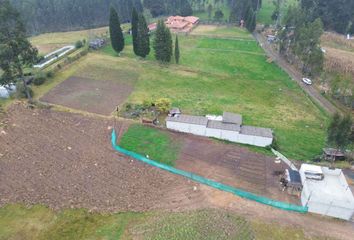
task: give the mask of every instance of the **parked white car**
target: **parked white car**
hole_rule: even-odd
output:
[[[310,85],[312,85],[312,81],[308,78],[302,78],[302,80],[305,84]]]

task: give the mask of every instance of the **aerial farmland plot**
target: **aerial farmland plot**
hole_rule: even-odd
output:
[[[119,58],[110,63],[106,63],[107,60],[98,55],[86,59],[80,63],[77,70],[74,74],[54,88],[41,98],[41,100],[51,103],[99,114],[110,115],[119,104],[123,103],[133,90],[135,82],[137,81],[138,76],[131,67],[125,64],[123,65],[119,64]]]
[[[293,80],[274,63],[268,62],[265,53],[249,33],[242,29],[201,25],[195,29],[190,36],[179,36],[181,48],[181,60],[179,65],[161,66],[153,60],[153,51],[144,61],[133,57],[131,53],[132,47],[129,42],[121,57],[117,56],[109,45],[98,52],[90,53],[79,65],[67,70],[71,74],[65,74],[65,79],[60,79],[61,84],[41,98],[55,104],[108,115],[114,111],[117,105],[121,107],[126,103],[140,104],[147,100],[151,100],[164,97],[171,99],[172,105],[181,108],[184,113],[197,115],[210,114],[220,114],[224,111],[239,113],[244,116],[245,124],[272,128],[274,132],[282,153],[290,158],[302,160],[309,160],[320,153],[325,140],[325,125],[328,117],[302,91]],[[87,79],[87,85],[79,83]],[[92,109],[93,105],[97,105],[97,109]]]
[[[160,65],[153,60],[153,52],[144,60],[133,57],[130,42],[121,56],[117,56],[109,45],[99,51],[94,51],[63,70],[42,86],[35,88],[37,99],[62,107],[59,112],[52,110],[30,110],[20,105],[14,105],[6,120],[12,123],[6,130],[7,138],[0,139],[1,145],[0,150],[13,162],[2,165],[6,174],[2,180],[7,185],[0,191],[8,193],[8,197],[0,202],[1,206],[14,202],[29,204],[44,204],[59,212],[37,207],[30,209],[9,205],[0,212],[11,223],[12,231],[16,233],[16,226],[7,212],[18,212],[28,223],[34,219],[46,219],[38,223],[45,231],[41,227],[26,230],[39,234],[35,239],[54,239],[62,234],[63,222],[69,225],[74,221],[89,225],[80,233],[83,239],[93,236],[118,236],[122,239],[149,237],[153,239],[163,239],[173,232],[181,232],[181,238],[196,239],[212,239],[214,232],[207,231],[206,219],[215,218],[216,224],[226,226],[229,234],[219,239],[227,239],[231,236],[244,236],[243,239],[281,239],[294,233],[302,239],[306,239],[302,230],[276,227],[279,231],[275,237],[272,226],[253,219],[259,211],[263,213],[262,219],[269,220],[274,213],[280,211],[227,194],[143,164],[115,152],[111,149],[110,134],[113,128],[119,131],[125,123],[108,118],[118,106],[123,107],[127,104],[142,104],[144,100],[148,100],[165,97],[171,99],[173,105],[181,108],[184,113],[200,115],[207,114],[218,114],[227,111],[243,114],[246,124],[269,127],[274,130],[282,153],[293,159],[307,160],[319,153],[324,141],[325,131],[321,126],[327,122],[327,117],[278,66],[267,61],[267,57],[252,36],[242,29],[222,27],[199,26],[190,36],[179,36],[181,49],[181,64]],[[208,139],[165,132],[162,137],[156,130],[131,127],[122,132],[120,145],[156,160],[169,160],[168,164],[220,182],[264,196],[297,204],[297,199],[283,195],[273,172],[275,168],[273,157],[264,154],[265,150],[253,152],[254,149]],[[295,215],[296,219],[287,223],[298,226],[306,221],[310,227],[316,218]],[[250,218],[244,219],[235,214],[209,210],[198,211],[199,208],[227,208],[233,212],[245,213]],[[68,113],[69,109],[77,110],[81,113],[95,113],[99,115],[89,117],[76,113]],[[32,189],[36,184],[42,186],[40,191],[27,192],[22,189]],[[36,152],[31,155],[26,152],[28,141]],[[123,212],[107,216],[95,212]],[[284,222],[292,216],[279,212]],[[71,209],[61,211],[68,208],[87,208],[90,212]],[[341,234],[349,228],[346,224],[339,230]],[[339,229],[328,220],[327,227]],[[199,229],[205,234],[201,237],[194,230]],[[25,136],[21,135],[24,129],[31,129]],[[16,142],[23,147],[9,147]],[[73,236],[78,226],[73,224]],[[33,217],[32,210],[39,216]]]

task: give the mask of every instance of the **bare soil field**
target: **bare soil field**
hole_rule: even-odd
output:
[[[220,182],[238,188],[260,195],[281,201],[290,202],[296,204],[301,204],[298,197],[289,195],[281,190],[279,182],[280,178],[276,172],[283,171],[288,167],[283,163],[275,163],[275,158],[266,156],[262,154],[251,151],[245,147],[234,144],[228,144],[209,139],[199,137],[186,134],[182,134],[181,141],[183,143],[181,152],[176,163],[176,167]],[[179,136],[172,136],[176,138]],[[176,133],[175,135],[180,135]]]
[[[119,133],[122,124],[109,118],[88,117],[78,114],[48,110],[31,110],[26,108],[21,104],[16,104],[11,106],[2,121],[6,127],[0,129],[0,207],[8,203],[43,204],[54,209],[73,208],[86,208],[92,211],[109,212],[163,210],[172,211],[181,211],[193,209],[214,208],[220,208],[235,212],[250,219],[270,222],[282,225],[301,228],[311,236],[329,236],[341,239],[351,239],[354,233],[353,223],[350,223],[308,214],[300,214],[284,211],[243,199],[230,194],[197,184],[186,179],[151,167],[123,156],[112,150],[110,143],[110,133],[114,125]],[[186,146],[183,150],[188,152]],[[209,168],[214,168],[210,163]]]
[[[110,115],[119,104],[123,103],[133,90],[133,85],[128,83],[118,82],[107,80],[95,80],[90,78],[76,77],[71,77],[58,85],[45,95],[41,100],[49,103],[61,105],[72,108],[105,115]]]
[[[44,204],[55,209],[72,207],[103,211],[145,211],[151,209],[163,209],[194,208],[204,201],[203,192],[193,190],[198,184],[187,181],[183,178],[147,166],[134,160],[122,156],[112,150],[110,142],[110,134],[113,121],[108,119],[86,118],[80,115],[63,112],[56,112],[49,110],[30,110],[20,106],[11,106],[6,119],[7,126],[0,134],[0,206],[9,203]],[[115,126],[119,129],[119,123]]]

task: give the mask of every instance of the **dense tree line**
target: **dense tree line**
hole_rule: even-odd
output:
[[[0,0],[0,68],[3,72],[0,78],[0,85],[8,86],[8,85],[16,82],[17,80],[22,81],[22,87],[24,90],[26,96],[30,101],[32,97],[24,77],[24,67],[30,67],[36,62],[38,53],[37,49],[34,48],[28,40],[26,36],[26,30],[18,12],[11,5],[8,0]]]
[[[354,0],[300,0],[302,9],[306,10],[306,15],[310,21],[314,21],[317,17],[321,19],[326,30],[333,30],[339,33],[347,33],[351,27],[351,25],[354,25]]]
[[[237,23],[241,22],[239,21],[244,19],[246,28],[251,32],[255,31],[256,26],[257,18],[256,20],[257,12],[261,7],[262,5],[262,0],[228,0],[229,1],[228,3],[231,9],[229,20],[230,23]]]
[[[279,38],[279,52],[291,62],[300,62],[302,71],[306,75],[319,75],[322,71],[324,58],[322,50],[320,46],[320,39],[323,32],[323,25],[320,18],[313,20],[309,19],[307,15],[307,11],[298,6],[290,6],[284,18],[284,26],[280,31],[278,36]]]
[[[125,22],[130,21],[132,9],[135,7],[139,13],[143,10],[142,4],[140,0],[25,0],[11,0],[11,2],[15,8],[19,11],[23,19],[26,24],[27,32],[31,33],[35,33],[59,31],[72,30],[76,29],[97,27],[106,25],[109,18],[110,6],[113,6],[117,11],[120,17],[120,21]]]
[[[162,15],[174,15],[189,16],[193,14],[192,6],[188,0],[144,0],[143,2],[145,7],[150,10],[151,13],[153,17],[156,17]]]

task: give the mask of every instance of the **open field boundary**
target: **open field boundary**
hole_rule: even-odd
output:
[[[278,201],[261,196],[232,187],[203,177],[198,175],[169,166],[149,159],[141,155],[131,151],[129,151],[121,147],[116,144],[117,138],[115,130],[113,130],[111,136],[111,141],[113,149],[127,156],[132,157],[137,160],[166,171],[185,177],[202,184],[207,185],[216,189],[231,193],[238,196],[261,203],[267,205],[284,210],[288,211],[292,211],[302,213],[308,213],[308,208],[306,207]]]

